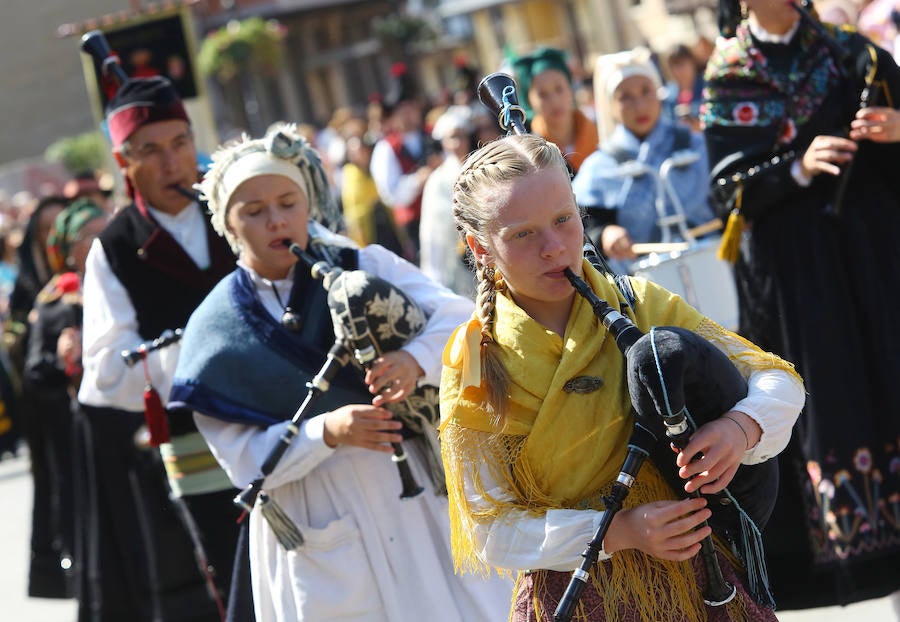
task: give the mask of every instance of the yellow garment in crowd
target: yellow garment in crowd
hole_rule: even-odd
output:
[[[342,192],[341,197],[343,214],[348,234],[356,243],[362,246],[377,242],[374,215],[375,206],[380,199],[374,180],[368,171],[352,163],[346,163],[342,169]]]
[[[563,338],[534,321],[502,291],[497,293],[494,338],[503,350],[502,360],[511,376],[508,411],[495,417],[486,411],[478,366],[481,328],[476,319],[456,331],[445,348],[441,392],[441,438],[450,502],[451,534],[456,568],[480,573],[488,570],[473,539],[473,526],[502,519],[511,510],[523,510],[534,516],[543,516],[549,508],[603,509],[600,497],[619,473],[633,426],[623,356],[584,298],[576,295]],[[633,550],[616,552],[609,561],[614,569],[608,581],[592,573],[594,588],[600,591],[610,614],[621,600],[634,604],[646,619],[667,619],[671,613],[673,619],[699,619],[704,605],[688,562],[667,562]],[[694,330],[713,342],[717,336],[736,337],[700,314],[680,298],[643,279],[632,278],[637,301],[628,315],[641,331],[648,332],[651,327],[672,325]],[[646,462],[624,507],[631,507],[654,500],[677,498],[651,463]],[[750,352],[735,362],[746,378],[756,369],[777,368],[796,374],[788,363],[747,343]],[[618,306],[623,300],[616,286],[585,261],[584,278],[599,297]],[[577,376],[601,377],[603,387],[590,393],[566,392],[562,386]],[[495,498],[487,491],[499,484],[511,495],[507,498]],[[482,498],[474,502],[465,495],[466,480],[476,493]]]

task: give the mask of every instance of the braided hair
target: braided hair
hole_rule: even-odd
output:
[[[509,136],[490,142],[471,154],[463,165],[452,190],[453,217],[464,243],[470,234],[483,248],[490,249],[490,242],[487,232],[496,216],[498,190],[518,179],[555,167],[568,171],[564,156],[556,145],[537,135],[527,134]],[[481,364],[483,381],[486,391],[488,406],[498,413],[504,413],[510,379],[508,372],[502,363],[499,345],[494,341],[495,301],[496,292],[505,288],[502,276],[493,266],[479,262],[476,266],[477,293],[475,303],[477,316],[481,324]]]

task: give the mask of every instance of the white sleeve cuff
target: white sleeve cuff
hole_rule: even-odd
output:
[[[812,178],[807,176],[803,173],[800,160],[794,160],[791,166],[790,172],[792,177],[800,187],[807,187],[812,183]]]
[[[805,395],[803,385],[799,383],[789,373],[776,369],[768,369],[754,372],[748,381],[749,389],[747,397],[739,401],[732,409],[749,415],[760,426],[762,434],[758,443],[746,451],[742,464],[757,464],[765,461],[783,451],[789,441],[792,429],[805,402]]]

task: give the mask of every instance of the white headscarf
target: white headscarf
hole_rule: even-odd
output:
[[[652,59],[651,51],[645,47],[640,46],[631,50],[599,56],[595,62],[594,77],[595,102],[599,134],[601,143],[611,134],[616,124],[611,113],[611,102],[616,89],[626,79],[635,76],[643,76],[649,78],[659,92],[662,87],[662,81],[658,70]]]
[[[455,130],[462,129],[467,132],[472,132],[473,127],[472,120],[472,111],[468,106],[456,105],[451,105],[437,119],[432,130],[432,138],[439,141],[452,134]]]
[[[259,175],[274,174],[284,176],[296,183],[309,199],[310,207],[310,219],[320,223],[334,232],[342,226],[340,211],[332,196],[320,156],[298,132],[294,124],[278,124],[268,131],[264,138],[252,140],[246,134],[236,143],[221,147],[212,154],[213,164],[198,187],[211,212],[211,222],[215,230],[226,239],[236,253],[240,252],[239,243],[226,227],[228,206],[231,196],[241,183]]]

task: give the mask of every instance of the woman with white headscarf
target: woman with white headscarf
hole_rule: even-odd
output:
[[[662,117],[662,81],[648,49],[640,47],[631,50],[602,56],[597,59],[594,76],[595,100],[601,147],[587,158],[573,181],[573,187],[578,205],[586,209],[586,231],[618,272],[627,272],[630,260],[637,258],[631,247],[634,243],[659,242],[662,236],[656,202],[661,189],[657,182],[659,170],[665,161],[680,152],[693,154],[682,166],[672,167],[667,179],[686,217],[688,226],[699,225],[713,218],[707,191],[708,162],[703,137]],[[676,214],[672,196],[665,196],[666,215]]]
[[[318,155],[291,126],[280,126],[258,140],[247,140],[218,150],[201,188],[209,203],[214,228],[228,240],[239,255],[238,268],[223,279],[192,315],[184,331],[170,402],[194,409],[198,428],[236,487],[246,487],[268,468],[270,452],[290,429],[293,439],[265,478],[263,498],[283,509],[283,521],[298,528],[304,542],[285,543],[258,503],[249,515],[250,566],[256,618],[268,622],[346,620],[361,622],[412,622],[426,615],[433,621],[496,620],[506,615],[511,588],[507,581],[456,577],[450,553],[447,501],[439,492],[444,480],[435,476],[424,431],[393,418],[388,408],[414,392],[421,384],[438,385],[443,347],[453,328],[471,313],[472,303],[431,281],[414,266],[376,244],[359,249],[347,238],[331,233],[322,223],[336,227],[338,215]],[[291,420],[314,383],[321,388],[319,371],[336,339],[331,306],[320,284],[287,247],[291,244],[335,262],[338,267],[379,277],[407,295],[424,314],[424,327],[401,347],[375,358],[365,376],[353,367],[342,367],[328,382],[304,420],[296,424]],[[391,445],[403,441],[414,478],[427,489],[413,498],[399,499],[400,485]],[[374,327],[379,340],[395,335],[402,320],[411,324],[412,305],[390,298],[379,301],[389,321]]]

